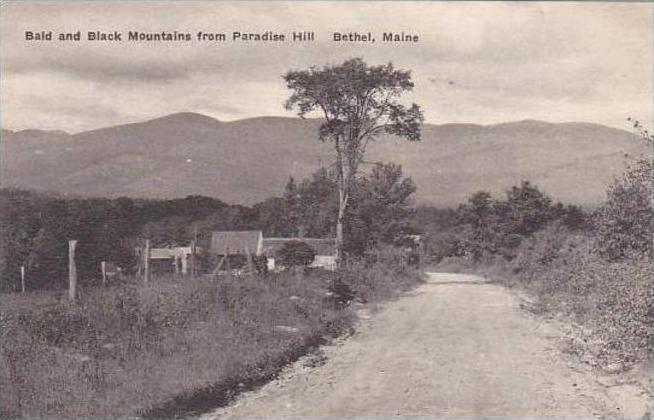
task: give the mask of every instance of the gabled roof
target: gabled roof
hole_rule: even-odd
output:
[[[251,231],[224,231],[212,232],[210,252],[219,255],[223,255],[227,252],[229,255],[240,254],[246,254],[246,250],[255,255],[261,255],[262,251],[262,232],[257,230]]]
[[[298,241],[306,243],[313,248],[317,255],[335,255],[335,239],[307,238],[263,238],[263,253],[270,257],[275,256],[278,251],[287,243],[291,241]]]

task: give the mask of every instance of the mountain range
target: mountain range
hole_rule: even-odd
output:
[[[29,130],[0,132],[0,185],[86,196],[172,198],[195,194],[212,196],[231,203],[250,204],[281,193],[290,175],[300,180],[333,161],[332,145],[318,141],[317,132],[322,120],[278,117],[261,117],[225,122],[201,114],[183,112],[143,122],[114,126],[73,134],[60,131]],[[422,125],[422,141],[413,143],[390,137],[380,138],[370,146],[367,161],[395,162],[402,165],[405,174],[414,180],[418,188],[416,202],[440,206],[457,205],[478,189],[498,194],[523,180],[530,180],[557,200],[592,206],[603,200],[607,184],[625,168],[630,156],[638,156],[646,151],[646,147],[630,132],[591,123],[554,123],[527,120],[493,125],[462,124]]]

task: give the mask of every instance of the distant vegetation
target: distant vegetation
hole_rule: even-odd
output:
[[[537,187],[527,182],[511,188],[503,199],[497,199],[485,192],[474,193],[466,203],[455,209],[440,210],[431,208],[418,208],[418,219],[427,232],[426,253],[439,270],[461,270],[479,272],[507,285],[525,288],[536,297],[535,310],[572,316],[583,332],[575,341],[573,347],[586,355],[591,364],[622,366],[644,359],[654,350],[654,294],[652,245],[654,220],[652,181],[654,173],[653,159],[651,155],[633,161],[629,168],[608,187],[605,202],[591,213],[577,207],[555,203]],[[651,148],[653,136],[645,131],[642,136]]]
[[[77,254],[78,268],[82,285],[98,283],[100,260],[115,262],[129,273],[136,264],[134,248],[142,244],[142,238],[151,238],[156,246],[175,245],[187,245],[193,236],[192,221],[203,221],[213,216],[211,227],[217,229],[251,228],[257,224],[257,215],[251,208],[232,206],[211,198],[196,196],[173,200],[134,200],[129,198],[107,199],[83,198],[69,198],[37,194],[29,191],[2,189],[0,194],[0,289],[5,292],[20,290],[19,266],[26,266],[27,290],[66,288],[67,258],[67,239],[75,239],[79,241]],[[208,234],[201,230],[199,234]]]
[[[267,236],[291,237],[301,235],[308,237],[333,237],[338,204],[334,198],[338,194],[333,172],[321,168],[311,178],[297,184],[290,179],[281,197],[272,198],[251,207],[227,204],[217,199],[199,196],[170,200],[155,200],[68,198],[10,189],[0,189],[0,291],[9,292],[20,290],[20,265],[26,266],[27,290],[67,288],[67,239],[78,239],[77,263],[81,286],[91,286],[100,284],[100,262],[104,260],[114,262],[123,268],[127,274],[135,270],[137,262],[134,250],[147,238],[157,247],[186,246],[195,238],[200,246],[208,247],[212,231],[260,229]],[[399,244],[405,234],[417,232],[411,221],[411,197],[416,189],[412,181],[404,176],[400,167],[392,164],[379,164],[357,180],[357,192],[352,197],[345,226],[348,237],[345,247],[346,257],[355,259],[362,258],[380,243]]]
[[[519,186],[515,186],[508,190],[504,199],[495,198],[485,191],[476,192],[467,201],[456,209],[441,210],[424,206],[417,210],[418,223],[425,228],[429,239],[426,245],[426,251],[435,263],[449,257],[460,257],[475,262],[497,256],[510,260],[516,257],[520,244],[550,224],[558,223],[573,231],[580,232],[589,229],[590,217],[579,206],[554,203],[550,197],[528,181],[524,181]]]

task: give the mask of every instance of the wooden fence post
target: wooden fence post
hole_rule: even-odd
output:
[[[188,274],[188,254],[186,254],[185,252],[180,256],[181,264],[181,272],[183,276],[189,275]]]
[[[69,301],[75,301],[76,297],[77,275],[75,260],[75,251],[77,240],[68,240],[69,246]]]
[[[191,272],[192,276],[195,277],[197,273],[196,268],[196,257],[195,252],[196,242],[194,239],[191,243],[191,258],[190,256]],[[196,237],[197,235],[197,226],[196,228]]]
[[[26,289],[25,276],[25,266],[23,265],[22,264],[20,268],[21,280],[21,289],[22,293],[25,293]]]
[[[102,285],[105,286],[106,284],[107,277],[106,268],[106,261],[102,261],[101,264],[102,281]]]
[[[148,284],[150,279],[149,261],[150,257],[150,240],[146,238],[145,243],[144,256],[144,280],[145,284]]]

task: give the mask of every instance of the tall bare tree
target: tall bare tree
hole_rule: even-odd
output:
[[[360,58],[353,58],[335,66],[312,67],[307,70],[290,71],[283,77],[289,89],[293,92],[285,105],[288,110],[296,109],[301,118],[317,110],[325,120],[319,131],[319,140],[333,142],[336,155],[336,169],[339,192],[339,209],[336,224],[336,238],[337,262],[342,262],[343,236],[343,222],[358,169],[363,159],[368,143],[383,134],[388,134],[411,141],[420,141],[420,127],[423,120],[423,116],[419,106],[414,103],[408,108],[399,102],[400,96],[414,87],[409,71],[395,69],[392,63],[376,66],[369,66]]]

